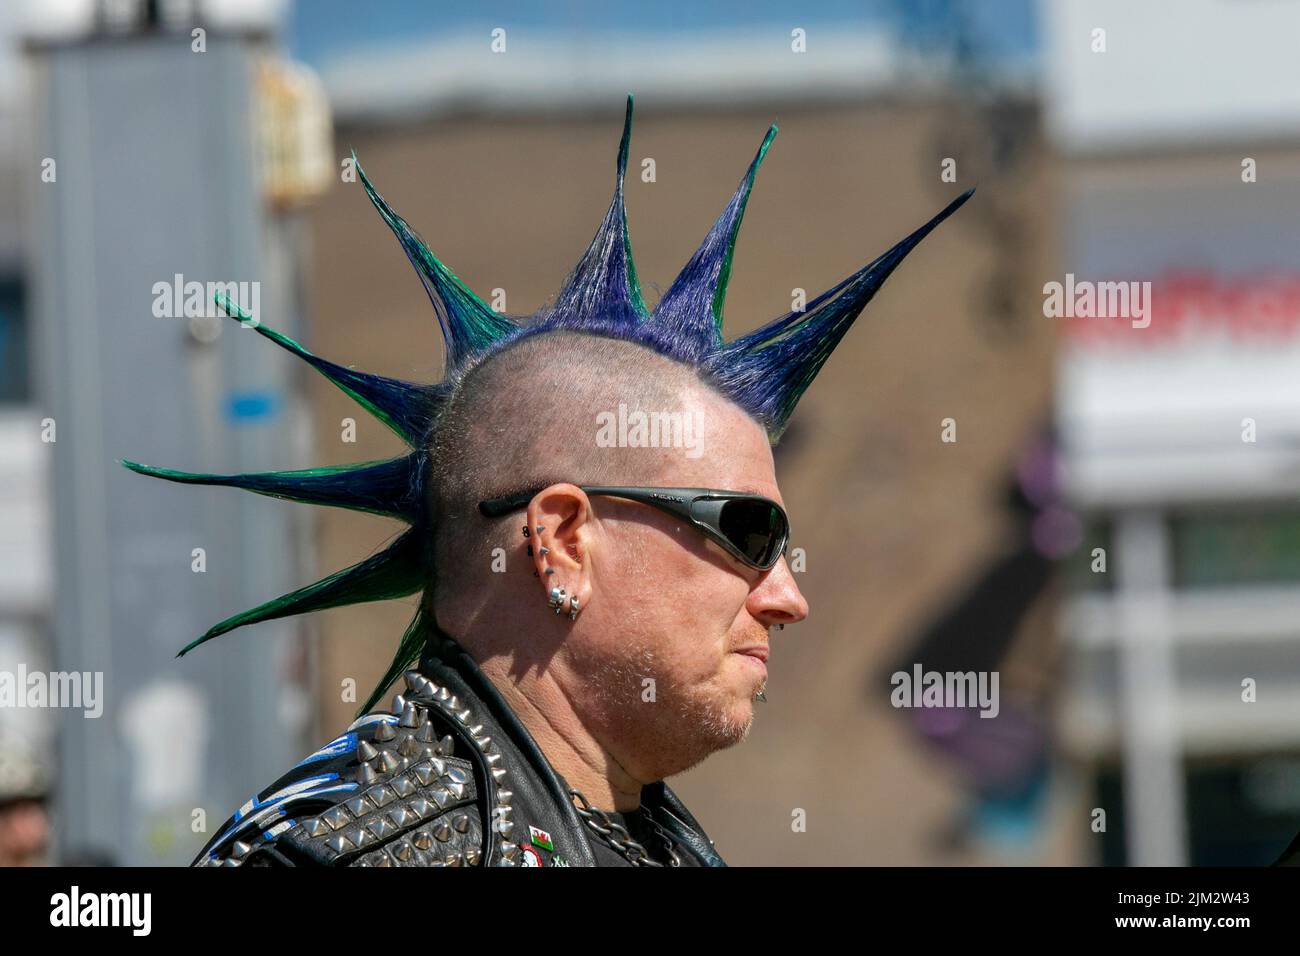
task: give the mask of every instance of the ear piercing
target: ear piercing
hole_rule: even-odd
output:
[[[554,609],[557,616],[563,612],[566,602],[566,589],[562,586],[556,586],[551,589],[548,606]],[[580,605],[579,599],[575,595],[567,597],[570,609],[569,616],[570,620],[576,620]]]
[[[523,536],[527,538],[531,537],[532,533],[526,524],[522,529]],[[542,557],[549,553],[549,549],[541,545],[538,552]],[[526,550],[528,556],[533,556],[533,545],[528,543]],[[539,525],[535,528],[538,535],[545,530],[544,526]],[[554,573],[553,569],[547,568],[546,573],[548,576]],[[538,577],[540,572],[533,570],[533,576]]]
[[[557,585],[551,589],[547,605],[554,609],[557,616],[565,610],[567,591],[563,586]],[[569,619],[576,620],[580,607],[579,599],[574,595],[568,597]],[[544,556],[550,553],[550,549],[539,545],[538,554]],[[526,538],[531,537],[529,526],[523,526],[523,533]],[[544,569],[548,577],[556,572],[553,568],[548,567]],[[544,526],[538,525],[535,532],[539,535],[545,530]],[[527,550],[530,557],[533,552],[532,545],[528,544]],[[533,576],[539,576],[538,571],[534,569]]]

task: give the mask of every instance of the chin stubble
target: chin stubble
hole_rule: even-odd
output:
[[[734,715],[736,703],[728,699],[715,683],[681,688],[665,682],[659,660],[653,648],[642,646],[619,658],[602,661],[593,672],[595,693],[605,720],[611,723],[624,722],[624,735],[656,765],[671,768],[664,775],[680,772],[698,763],[714,752],[739,743],[749,734],[753,720],[753,710],[741,719]],[[640,713],[635,708],[664,708],[660,713]],[[629,711],[635,719],[623,722]]]

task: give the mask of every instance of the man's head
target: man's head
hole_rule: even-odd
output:
[[[636,343],[564,331],[524,339],[464,374],[439,421],[431,453],[435,537],[433,607],[438,623],[478,657],[506,655],[516,676],[541,668],[557,683],[585,727],[624,768],[645,781],[668,776],[743,738],[753,718],[753,696],[765,681],[769,628],[805,618],[808,608],[784,560],[766,572],[747,566],[685,522],[648,505],[583,492],[578,484],[716,488],[761,494],[781,503],[765,427],[706,382],[697,371]],[[524,509],[493,520],[478,513],[477,502],[506,492],[545,487]],[[634,440],[610,443],[613,420],[637,421],[638,415],[666,426],[652,448]],[[577,620],[550,611],[546,597],[557,584],[580,601]]]
[[[0,801],[0,867],[35,866],[44,865],[49,847],[49,819],[44,799],[35,797],[23,797]]]

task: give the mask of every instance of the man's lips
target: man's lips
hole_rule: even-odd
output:
[[[769,650],[767,646],[761,645],[754,645],[754,646],[739,648],[732,652],[754,657],[765,664],[769,656]]]

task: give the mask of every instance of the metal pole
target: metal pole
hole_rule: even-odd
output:
[[[1160,511],[1143,509],[1119,512],[1114,536],[1117,564],[1118,660],[1122,722],[1124,816],[1128,862],[1137,866],[1184,866],[1187,862],[1184,779],[1179,728],[1177,724],[1173,637],[1169,608],[1171,595],[1166,520]]]

